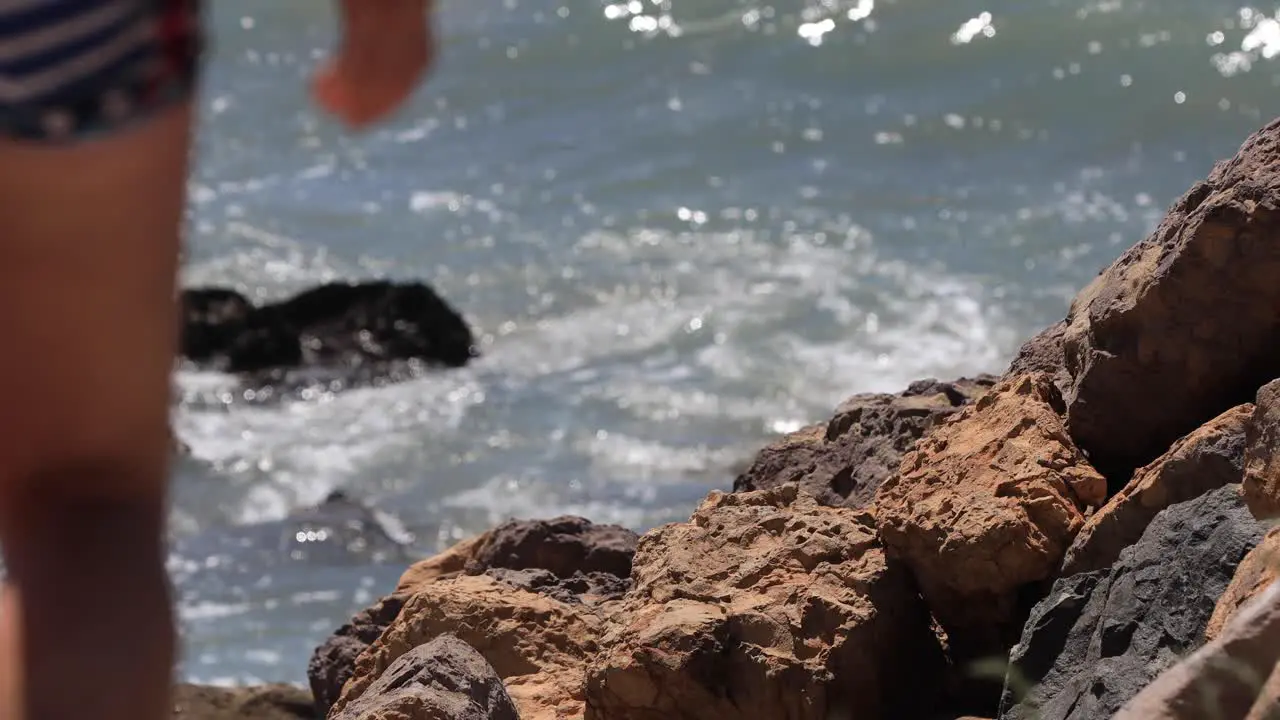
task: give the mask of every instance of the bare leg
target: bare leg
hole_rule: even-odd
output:
[[[342,43],[336,59],[320,72],[313,85],[313,95],[321,107],[352,127],[360,128],[384,118],[407,98],[431,66],[435,52],[434,35],[432,29],[432,0],[339,0],[343,29]]]
[[[55,148],[0,142],[0,398],[0,540],[9,574],[0,620],[0,717],[15,720],[167,720],[174,647],[173,617],[163,559],[170,375],[176,342],[175,278],[186,180],[191,111],[185,106],[167,111],[138,127],[78,146]]]

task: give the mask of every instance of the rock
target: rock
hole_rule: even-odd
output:
[[[1067,327],[1066,322],[1059,322],[1040,333],[1022,346],[1011,363],[1006,376],[1040,373],[1045,373],[1053,377],[1055,386],[1062,392],[1067,392],[1071,386],[1071,374],[1067,371],[1063,343]]]
[[[233,373],[268,373],[262,378],[280,378],[269,373],[298,368],[324,368],[348,372],[360,369],[372,372],[391,363],[410,361],[459,368],[476,356],[474,337],[462,317],[425,284],[373,281],[354,284],[331,283],[315,287],[284,301],[256,307],[234,290],[219,288],[186,289],[182,294],[183,317],[181,355],[198,364]]]
[[[565,516],[548,520],[510,521],[476,537],[456,544],[444,552],[414,564],[405,571],[392,595],[358,614],[316,650],[307,672],[319,707],[327,713],[354,672],[359,656],[373,644],[401,613],[406,602],[416,595],[448,591],[437,587],[436,583],[469,575],[483,577],[504,587],[547,597],[568,608],[565,613],[595,613],[598,606],[620,598],[628,587],[637,538],[636,533],[616,525],[598,525],[579,517]]]
[[[1054,336],[1061,334],[1064,368],[1070,380],[1063,389],[1071,437],[1118,490],[1136,468],[1149,463],[1180,437],[1228,409],[1251,400],[1257,388],[1274,377],[1280,362],[1280,244],[1273,240],[1280,231],[1280,121],[1273,121],[1246,141],[1234,158],[1218,163],[1205,181],[1196,184],[1171,207],[1156,231],[1129,250],[1077,295],[1062,326],[1051,328],[1024,348],[1021,365],[1036,364],[1033,358],[1051,357]]]
[[[587,673],[587,720],[755,720],[763,717],[802,720],[853,717],[862,719],[920,717],[927,713],[943,669],[943,657],[908,572],[885,557],[868,514],[822,506],[790,484],[773,490],[734,494],[712,493],[687,523],[668,524],[645,534],[636,553],[632,586]]]
[[[406,597],[393,595],[382,599],[370,607],[358,613],[317,648],[309,661],[307,673],[318,717],[326,717],[330,709],[340,696],[342,689],[351,676],[357,659],[382,633],[398,615],[405,603]]]
[[[1204,718],[1227,720],[1274,720],[1280,710],[1280,626],[1280,584],[1273,583],[1225,627],[1221,635],[1166,671],[1122,707],[1112,720],[1200,720]]]
[[[1000,655],[1015,641],[1024,617],[1017,598],[1025,586],[1053,577],[1069,545],[1084,522],[1083,509],[1104,502],[1105,482],[1073,445],[1055,408],[1061,399],[1047,374],[1010,377],[926,436],[902,461],[899,474],[880,486],[873,509],[886,546],[910,565],[930,608],[950,639],[953,658],[966,661]]]
[[[547,570],[537,569],[513,570],[501,568],[486,570],[486,574],[510,586],[547,595],[566,603],[582,603],[593,605],[622,598],[630,587],[629,579],[603,572],[575,573],[570,577],[562,578]]]
[[[584,716],[583,679],[586,663],[599,649],[598,640],[604,630],[604,619],[588,604],[563,602],[547,595],[515,588],[487,575],[463,575],[435,581],[421,587],[407,602],[395,620],[358,659],[352,676],[329,716],[340,719],[348,707],[362,707],[377,701],[378,683],[390,667],[415,648],[450,632],[478,651],[503,680],[523,720],[559,720]]]
[[[229,581],[234,573],[239,573],[246,582],[256,582],[264,569],[301,564],[335,566],[355,564],[402,564],[411,560],[410,537],[401,534],[393,519],[361,501],[337,491],[315,506],[299,509],[279,520],[236,526],[214,526],[196,534],[176,537],[171,545],[176,556],[189,558],[228,557],[237,559],[236,563],[224,563],[218,574],[221,583]]]
[[[1198,646],[1217,599],[1225,589],[1237,564],[1262,536],[1261,528],[1248,512],[1235,487],[1229,485],[1160,511],[1136,544],[1124,550],[1111,568],[1059,579],[1050,594],[1033,609],[1020,641],[1010,653],[1010,679],[1000,720],[1090,720],[1109,717],[1167,667]],[[1019,680],[1031,684],[1031,690],[1016,707],[1014,692]]]
[[[506,522],[483,535],[466,567],[469,574],[477,574],[491,568],[504,568],[513,570],[540,569],[548,571],[560,578],[567,578],[579,573],[601,572],[622,578],[629,577],[638,539],[634,532],[620,526],[595,524],[581,517],[563,516],[551,520]]]
[[[343,710],[330,716],[330,720],[519,720],[516,709],[499,676],[473,648],[452,635],[445,634],[406,652],[387,668],[359,699],[346,705]]]
[[[212,687],[182,684],[175,687],[173,699],[174,707],[173,720],[320,720],[324,716],[316,714],[312,700],[305,690],[285,685],[271,685],[243,688]]]
[[[1064,576],[1107,568],[1118,558],[1122,550],[1138,541],[1146,527],[1159,511],[1171,505],[1193,499],[1209,491],[1241,480],[1245,445],[1245,428],[1253,411],[1253,405],[1242,405],[1226,412],[1177,442],[1169,451],[1152,463],[1138,470],[1131,481],[1098,512],[1088,519],[1067,553],[1060,574]]]
[[[1260,388],[1256,396],[1256,409],[1248,426],[1244,478],[1242,488],[1246,501],[1256,518],[1265,519],[1280,517],[1280,380],[1275,380]]]
[[[786,436],[763,449],[748,468],[734,482],[734,492],[763,490],[794,482],[825,505],[861,507],[869,503],[879,485],[897,470],[903,454],[911,449],[925,432],[990,388],[995,382],[995,377],[983,375],[975,379],[964,378],[946,383],[928,379],[913,384],[902,394],[860,394],[847,399],[829,422],[809,426]]]
[[[1280,528],[1273,527],[1265,536],[1258,546],[1246,555],[1237,568],[1227,588],[1218,600],[1205,631],[1206,640],[1212,641],[1239,611],[1241,607],[1280,577]]]
[[[223,288],[184,289],[180,299],[182,311],[181,338],[181,354],[186,358],[198,363],[210,363],[234,344],[238,336],[245,331],[249,317],[255,310],[253,303],[237,291]]]

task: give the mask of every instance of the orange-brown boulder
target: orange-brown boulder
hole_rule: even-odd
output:
[[[517,588],[491,575],[460,576],[433,582],[410,597],[396,619],[357,660],[352,675],[329,714],[339,718],[345,709],[379,687],[378,681],[403,655],[448,633],[475,649],[501,677],[523,720],[579,720],[584,714],[583,677],[587,661],[596,653],[604,625],[597,608],[580,603],[567,602],[536,591]]]
[[[851,717],[868,720],[925,716],[943,666],[941,652],[907,571],[885,557],[868,514],[823,506],[791,484],[777,489],[737,494],[712,493],[687,523],[666,525],[644,535],[636,552],[632,588],[587,675],[587,720],[758,720],[764,718],[806,720]]]
[[[903,460],[899,473],[880,487],[873,510],[886,546],[910,565],[931,610],[949,636],[953,652],[965,659],[1002,653],[1017,640],[1022,620],[1016,607],[1020,588],[1052,577],[1074,537],[1084,523],[1083,510],[1105,501],[1105,482],[1073,444],[1058,413],[1061,398],[1047,373],[1010,377],[928,435]]]
[[[1206,179],[1198,183],[1171,206],[1161,223],[1146,239],[1132,247],[1075,297],[1066,319],[1029,342],[1011,368],[1016,372],[1034,369],[1049,370],[1059,356],[1064,367],[1058,375],[1064,394],[1068,428],[1076,444],[1088,453],[1094,466],[1115,483],[1126,483],[1132,471],[1161,455],[1179,438],[1229,408],[1250,401],[1258,387],[1274,378],[1280,359],[1280,209],[1280,120],[1273,121],[1246,140],[1233,158],[1218,163]]]
[[[437,592],[436,584],[469,576],[483,576],[509,591],[520,590],[544,597],[571,609],[595,608],[621,596],[629,584],[630,565],[637,538],[634,532],[617,526],[595,524],[578,517],[567,516],[546,520],[512,520],[408,567],[394,592],[356,615],[316,649],[307,671],[319,713],[328,714],[357,670],[361,656],[400,618],[409,599]],[[361,670],[364,684],[376,682],[386,666],[369,660]],[[463,593],[456,584],[441,586],[440,593]],[[513,600],[528,601],[527,594],[512,594]],[[383,651],[384,659],[395,660],[395,654]],[[470,635],[461,638],[470,644]]]
[[[1280,517],[1280,380],[1275,380],[1260,388],[1255,398],[1255,410],[1248,426],[1244,476],[1242,490],[1246,502],[1254,516],[1260,519],[1269,519]]]

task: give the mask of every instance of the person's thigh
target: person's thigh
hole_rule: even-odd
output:
[[[86,500],[160,491],[169,441],[167,433],[169,378],[176,343],[175,278],[179,250],[192,120],[190,106],[201,43],[197,0],[88,0],[71,3],[18,0],[0,4],[0,399],[0,526],[16,491],[70,491]]]
[[[155,459],[167,457],[170,378],[176,342],[175,285],[185,191],[191,111],[186,105],[173,107],[137,127],[83,144],[54,148],[0,139],[0,492],[26,474],[46,471],[51,458],[67,463],[68,471],[102,462],[138,467],[137,483],[154,484]],[[77,493],[157,492],[157,487],[94,487],[91,477]]]

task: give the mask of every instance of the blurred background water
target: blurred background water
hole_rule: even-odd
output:
[[[746,0],[440,0],[441,61],[433,79],[393,121],[359,137],[345,134],[308,105],[305,82],[336,37],[331,4],[309,0],[219,0],[207,6],[215,39],[203,93],[199,162],[190,183],[192,206],[186,283],[232,285],[260,299],[277,298],[323,280],[380,277],[425,280],[465,314],[482,339],[483,358],[470,367],[400,384],[267,407],[237,401],[230,378],[184,370],[175,424],[194,454],[180,462],[174,495],[172,567],[181,597],[187,679],[206,682],[302,681],[310,650],[353,611],[390,588],[406,562],[358,553],[321,557],[296,551],[288,526],[270,524],[340,488],[372,505],[393,534],[426,553],[506,518],[574,513],[639,529],[683,517],[769,437],[821,418],[853,391],[898,390],[916,378],[1002,370],[1021,340],[1061,316],[1075,290],[1154,226],[1168,204],[1280,110],[1277,5],[1242,6],[1239,0],[951,0],[788,0],[768,5]]]

